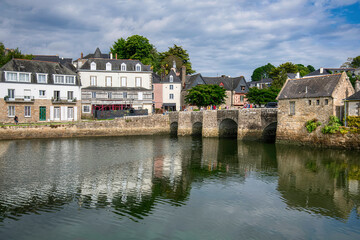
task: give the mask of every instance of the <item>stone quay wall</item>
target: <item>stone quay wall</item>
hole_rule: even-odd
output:
[[[113,120],[103,121],[89,121],[75,122],[72,124],[63,124],[55,125],[51,124],[45,125],[15,126],[6,126],[0,127],[0,140],[26,139],[43,138],[59,138],[82,137],[120,136],[141,135],[151,135],[170,134],[169,115],[160,115],[156,115],[127,117]]]

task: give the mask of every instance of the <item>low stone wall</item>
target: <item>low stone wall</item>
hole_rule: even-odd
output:
[[[75,122],[74,124],[46,125],[16,126],[6,126],[0,128],[0,140],[24,139],[41,138],[62,138],[77,137],[117,136],[140,135],[146,135],[169,134],[170,132],[169,115],[152,115],[150,116],[146,116],[128,117],[114,120],[104,121]]]

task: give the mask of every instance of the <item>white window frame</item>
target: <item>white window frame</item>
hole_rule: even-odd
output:
[[[106,65],[106,71],[111,71],[112,69],[112,64],[109,62],[107,62]]]
[[[55,84],[66,84],[75,85],[75,76],[73,75],[65,75],[57,74],[53,74],[54,85]],[[72,79],[71,82],[69,81],[70,77]]]
[[[175,85],[169,85],[169,89],[172,90],[173,90],[173,86]]]
[[[67,91],[67,100],[74,100],[74,92],[72,91]]]
[[[141,70],[141,66],[138,62],[138,64],[136,64],[135,71],[140,72]]]
[[[91,62],[90,66],[90,70],[96,70],[96,63],[95,62]]]
[[[105,82],[106,86],[111,87],[112,85],[112,77],[110,76],[106,76],[105,78]],[[108,81],[108,80],[110,79],[110,85]]]
[[[14,117],[15,115],[15,106],[8,106],[8,117]]]
[[[24,100],[29,101],[31,100],[31,89],[24,89]]]
[[[169,99],[174,99],[174,94],[170,93],[169,95]]]
[[[37,73],[37,83],[45,83],[46,84],[47,83],[48,75],[49,74],[43,73]],[[40,77],[45,77],[45,81],[40,80]]]
[[[138,92],[138,100],[143,100],[143,92]]]
[[[5,73],[5,81],[10,82],[31,82],[31,73],[29,72],[20,72],[8,71],[4,71]],[[20,80],[20,75],[23,75],[28,76],[26,80]],[[8,76],[8,74],[12,74],[14,77],[16,73],[16,79],[10,79]]]
[[[97,76],[90,76],[90,86],[97,86]]]
[[[68,107],[67,110],[67,114],[68,120],[73,120],[74,118],[74,108],[72,107]]]
[[[54,120],[60,120],[61,118],[61,108],[59,107],[54,107]]]
[[[123,99],[127,99],[128,94],[126,93],[128,92],[123,92]]]
[[[170,75],[169,80],[169,82],[173,82],[173,77],[174,76]]]
[[[112,92],[108,92],[107,95],[108,95],[108,99],[112,99]]]
[[[8,98],[13,100],[14,98],[15,100],[15,89],[8,89]]]
[[[39,90],[39,98],[45,98],[46,96],[46,90]],[[41,94],[43,91],[44,94],[43,95]]]
[[[83,105],[83,113],[90,113],[91,111],[91,106],[89,105]]]
[[[31,106],[24,106],[24,117],[31,117]]]
[[[142,78],[140,77],[135,77],[135,86],[137,87],[141,87],[142,83]]]
[[[122,87],[126,87],[127,85],[127,78],[125,77],[121,77],[121,85]]]
[[[122,63],[121,66],[121,71],[126,71],[127,67],[125,63]]]
[[[96,98],[96,92],[91,92],[91,98]]]
[[[65,84],[68,84],[75,85],[75,76],[67,75],[65,75]]]

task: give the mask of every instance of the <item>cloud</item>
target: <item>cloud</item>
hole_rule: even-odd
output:
[[[330,1],[320,0],[256,0],[252,1],[238,0],[180,0],[158,1],[152,0],[132,1],[128,0],[108,1],[84,0],[77,1],[67,0],[59,1],[37,0],[7,0],[0,2],[0,40],[9,48],[19,47],[24,53],[43,54],[58,54],[65,57],[78,58],[81,51],[85,54],[92,52],[98,47],[105,52],[109,51],[112,44],[120,37],[126,38],[134,34],[144,35],[161,52],[175,44],[183,46],[189,53],[193,68],[205,76],[211,76],[224,74],[233,76],[244,75],[249,82],[253,69],[269,62],[275,65],[288,61],[321,67],[338,67],[349,57],[360,55],[360,48],[358,41],[360,37],[359,22],[348,23],[345,14],[336,14],[340,9],[356,4],[360,4],[358,0],[334,0]]]

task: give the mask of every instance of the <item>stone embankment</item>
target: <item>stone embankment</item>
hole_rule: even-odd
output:
[[[151,115],[147,116],[129,117],[105,121],[86,121],[54,125],[49,123],[48,125],[8,126],[4,126],[0,127],[0,140],[26,139],[41,138],[59,138],[82,137],[116,136],[145,135],[169,134],[170,132],[169,115]]]

